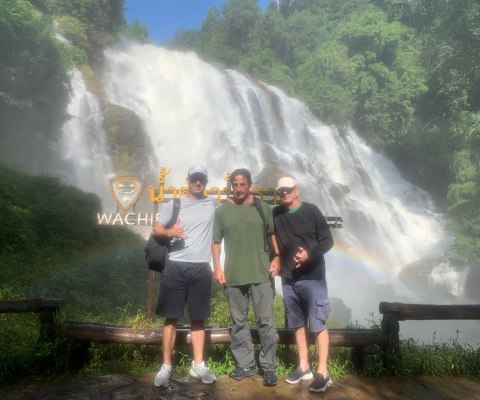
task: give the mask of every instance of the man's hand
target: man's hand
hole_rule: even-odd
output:
[[[281,258],[277,256],[273,258],[270,264],[269,272],[271,277],[275,277],[275,276],[279,275],[281,268],[280,259]]]
[[[299,268],[309,260],[309,255],[306,250],[301,247],[299,247],[294,257],[295,264],[296,262],[295,268]]]
[[[226,282],[224,272],[222,268],[216,268],[214,271],[214,279],[220,284],[224,285]]]
[[[180,220],[178,219],[174,225],[170,228],[166,229],[166,230],[168,237],[173,238],[177,238],[186,239],[187,237],[185,234],[183,227],[180,226]]]

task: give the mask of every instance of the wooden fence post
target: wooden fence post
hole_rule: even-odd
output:
[[[60,326],[58,318],[60,307],[64,302],[63,300],[55,299],[40,299],[39,309],[39,313],[40,327],[38,341],[48,343],[55,343],[57,336],[57,332]]]
[[[395,310],[391,307],[391,303],[381,302],[379,305],[379,310],[383,317],[381,323],[381,330],[386,339],[386,343],[383,350],[383,358],[384,366],[392,372],[400,359],[400,349],[399,330],[400,332],[399,318]]]

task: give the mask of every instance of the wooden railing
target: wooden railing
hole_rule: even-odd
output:
[[[400,329],[399,321],[414,320],[480,320],[480,304],[458,305],[441,305],[419,304],[413,304],[381,302],[379,305],[379,311],[383,316],[381,324],[381,329],[385,336],[386,342],[383,351],[383,355],[384,365],[391,370],[401,357],[400,350],[400,341],[399,337]]]
[[[66,302],[62,299],[54,299],[42,298],[40,299],[16,300],[0,301],[0,313],[19,313],[26,312],[37,313],[40,320],[39,341],[46,342],[54,342],[57,337],[58,327],[58,321],[57,317],[61,306]]]
[[[352,359],[358,368],[363,368],[369,365],[373,360],[372,356],[381,352],[386,368],[392,368],[399,356],[399,321],[410,320],[456,320],[463,319],[480,320],[480,305],[427,305],[381,302],[378,309],[382,315],[381,329],[329,329],[330,339],[330,345],[334,347],[352,347]],[[24,300],[0,301],[0,313],[32,312],[39,314],[40,320],[39,341],[54,342],[59,338],[68,341],[69,359],[75,360],[76,365],[81,365],[86,357],[90,343],[114,343],[148,345],[162,345],[162,329],[142,329],[125,326],[83,322],[68,322],[60,323],[57,315],[64,301],[59,299],[36,299]],[[229,327],[207,327],[206,332],[206,344],[228,344],[231,340]],[[175,345],[183,345],[191,342],[191,335],[189,326],[178,326]],[[288,345],[295,344],[293,330],[287,329],[277,329],[277,343]],[[252,337],[255,343],[259,342],[257,329],[251,329]],[[312,333],[309,340],[314,344],[314,337]]]

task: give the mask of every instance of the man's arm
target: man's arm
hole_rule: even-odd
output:
[[[280,259],[278,243],[277,242],[276,237],[273,233],[271,236],[271,240],[273,245],[274,252],[274,256],[271,261],[269,271],[271,276],[273,277],[279,275],[281,270],[281,266]]]
[[[184,230],[180,225],[180,220],[177,220],[175,224],[170,228],[167,228],[162,224],[157,221],[155,222],[152,230],[152,234],[156,236],[159,236],[169,238],[181,238],[185,239],[186,238]]]
[[[221,247],[221,243],[216,242],[212,242],[212,257],[214,269],[214,278],[218,283],[222,284],[222,285],[226,283],[225,278],[224,272],[220,263]]]
[[[333,246],[333,238],[329,227],[325,217],[323,215],[317,206],[314,206],[314,216],[313,223],[315,224],[316,238],[316,243],[308,252],[300,247],[295,258],[298,263],[303,264],[307,262],[318,263],[322,259],[324,254],[328,252]],[[305,258],[301,256],[307,256]]]

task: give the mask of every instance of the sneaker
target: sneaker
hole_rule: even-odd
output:
[[[266,386],[276,386],[278,381],[275,371],[270,370],[268,371],[264,371],[263,385]]]
[[[325,378],[322,374],[316,372],[313,382],[309,385],[309,390],[313,392],[325,392],[332,384],[332,382],[329,375]]]
[[[300,367],[297,367],[295,371],[292,374],[288,375],[285,381],[290,384],[296,384],[300,382],[302,380],[308,380],[313,379],[313,375],[310,369],[305,370],[307,371],[302,371]]]
[[[158,387],[168,387],[170,383],[170,379],[172,374],[172,366],[170,365],[163,364],[161,368],[157,374],[154,381],[154,385]]]
[[[236,380],[241,380],[247,377],[256,375],[258,371],[257,367],[255,366],[249,368],[245,368],[237,367],[234,371],[229,373],[230,377]]]
[[[207,384],[211,384],[215,382],[217,379],[216,377],[205,364],[203,361],[200,365],[195,365],[195,364],[192,360],[192,367],[191,367],[189,372],[190,376],[194,377],[195,378],[201,379],[203,383]]]

